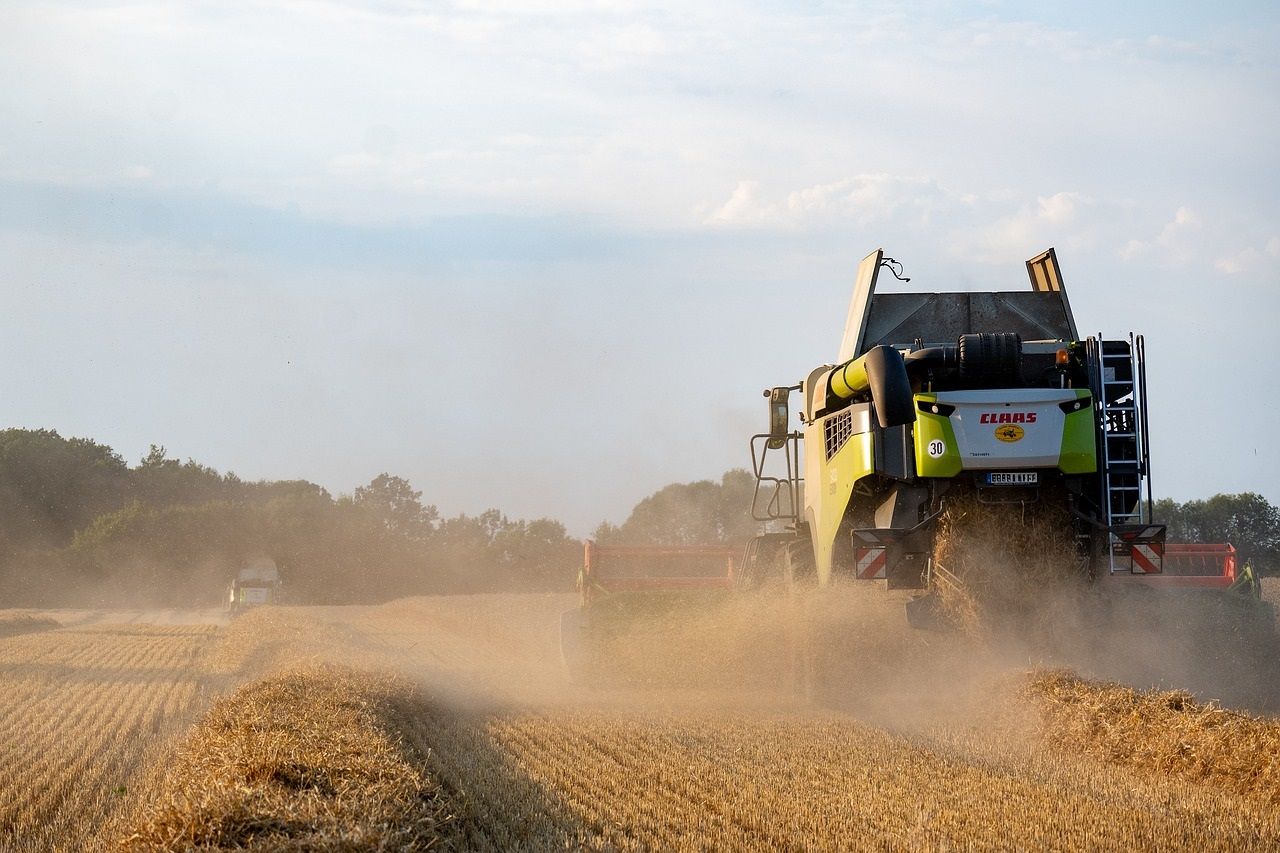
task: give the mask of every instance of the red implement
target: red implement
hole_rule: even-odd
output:
[[[596,596],[620,592],[708,591],[733,589],[735,576],[736,550],[713,546],[667,546],[649,547],[601,546],[587,540],[585,547],[585,559],[580,585],[584,605],[589,605]]]
[[[1207,544],[1165,543],[1162,574],[1136,574],[1122,578],[1125,582],[1160,588],[1230,589],[1237,581],[1237,565],[1235,548],[1229,544]]]

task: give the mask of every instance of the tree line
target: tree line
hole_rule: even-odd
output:
[[[157,445],[133,467],[111,448],[85,438],[63,438],[55,430],[0,429],[0,606],[188,606],[216,603],[239,565],[248,558],[267,555],[278,563],[290,599],[307,603],[371,603],[405,595],[507,591],[572,591],[582,558],[581,544],[555,519],[513,519],[497,509],[445,518],[406,479],[383,472],[349,494],[335,496],[308,480],[247,481],[190,460],[180,462]],[[640,501],[621,524],[602,523],[592,534],[601,544],[742,546],[759,528],[749,515],[754,477],[739,468],[719,479],[669,485]],[[1259,495],[1248,493],[1180,503],[1164,499],[1157,504],[1156,518],[1169,524],[1169,541],[1233,542],[1243,558],[1265,573],[1280,571],[1280,511]]]
[[[53,430],[0,430],[0,606],[186,606],[216,603],[243,560],[262,554],[278,562],[289,598],[309,603],[358,603],[414,594],[571,589],[581,560],[581,547],[557,520],[513,520],[498,510],[445,518],[402,478],[383,473],[349,495],[334,496],[316,484],[302,480],[250,482],[197,463],[170,458],[164,448],[156,445],[136,466],[130,466],[112,448],[84,438],[64,438]]]
[[[1167,536],[1169,542],[1229,543],[1235,546],[1239,563],[1250,563],[1256,572],[1268,575],[1280,574],[1280,510],[1260,494],[1250,492],[1237,494],[1218,494],[1210,498],[1180,503],[1167,498],[1157,501],[1154,508],[1154,520],[1168,525]]]
[[[316,604],[377,602],[404,595],[506,591],[572,591],[582,562],[582,545],[556,519],[513,519],[498,509],[446,517],[404,478],[383,472],[350,494],[336,495],[306,480],[248,481],[191,460],[179,461],[158,445],[132,467],[113,448],[85,438],[65,438],[53,429],[0,430],[0,606],[186,606],[217,603],[239,566],[250,557],[269,556],[279,565],[288,599]],[[752,481],[746,471],[732,471],[721,481],[673,485],[644,500],[621,525],[602,524],[595,535],[613,543],[743,543],[753,530],[747,509]]]

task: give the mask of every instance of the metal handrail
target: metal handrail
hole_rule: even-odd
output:
[[[787,434],[785,446],[781,448],[786,464],[785,477],[764,474],[765,465],[771,449],[767,440],[773,437],[768,433],[751,436],[750,445],[754,474],[756,481],[752,502],[752,518],[757,521],[770,521],[788,519],[794,522],[799,520],[800,488],[804,478],[800,476],[799,457],[802,435],[799,431]],[[763,514],[759,512],[761,488],[767,483],[774,487]],[[779,499],[785,493],[790,510],[786,512],[779,505]],[[765,444],[757,447],[762,439]]]

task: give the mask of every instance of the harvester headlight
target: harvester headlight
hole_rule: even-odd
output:
[[[917,407],[921,412],[948,417],[955,411],[955,406],[949,404],[938,402],[930,402],[921,400],[917,402]]]

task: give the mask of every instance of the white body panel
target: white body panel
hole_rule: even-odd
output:
[[[268,603],[271,591],[270,588],[262,587],[242,587],[240,590],[241,603],[249,605],[259,605]]]
[[[964,470],[984,470],[1058,468],[1066,415],[1058,404],[1075,400],[1077,395],[1073,389],[986,389],[980,390],[941,392],[937,394],[938,402],[955,406],[950,421],[955,434]]]

